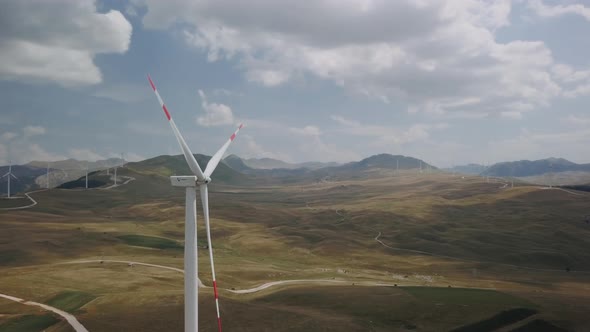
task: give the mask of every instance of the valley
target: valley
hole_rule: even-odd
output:
[[[418,173],[414,170],[373,169],[352,180],[337,175],[321,182],[310,176],[286,185],[281,178],[241,174],[221,165],[211,188],[212,233],[223,324],[227,329],[241,331],[342,331],[447,331],[484,320],[508,309],[527,308],[536,312],[528,318],[503,325],[507,331],[536,320],[573,332],[586,329],[585,313],[590,309],[589,283],[590,275],[590,229],[583,219],[588,212],[588,193],[571,194],[517,183],[513,189],[478,177],[462,177],[440,172]],[[117,330],[161,331],[182,329],[183,301],[182,275],[184,199],[182,191],[169,186],[168,175],[182,172],[184,166],[171,157],[130,164],[119,170],[121,175],[135,180],[107,190],[54,189],[31,194],[38,204],[31,209],[0,212],[0,293],[46,304],[65,292],[80,292],[85,300],[75,309],[64,307],[90,331]],[[69,331],[72,327],[57,316],[0,298],[0,330],[23,330],[32,322],[46,322],[47,331]],[[199,276],[205,287],[200,293],[199,306],[202,330],[216,330],[216,325],[204,228],[199,210],[198,224]]]

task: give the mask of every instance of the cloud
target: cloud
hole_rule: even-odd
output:
[[[42,135],[46,133],[46,129],[44,127],[40,126],[27,126],[23,128],[23,131],[24,137],[31,137],[33,136]]]
[[[442,115],[455,112],[496,113],[514,111],[518,101],[534,108],[547,106],[550,100],[560,94],[560,87],[549,72],[554,62],[550,51],[542,41],[523,41],[498,42],[494,34],[497,29],[510,25],[511,1],[468,0],[454,1],[315,1],[304,6],[292,1],[261,1],[253,3],[225,0],[195,2],[178,0],[171,3],[154,0],[145,0],[147,12],[143,19],[144,27],[154,29],[182,29],[187,43],[206,52],[209,60],[231,59],[237,61],[247,80],[270,86],[284,84],[293,78],[310,76],[329,81],[348,90],[385,102],[396,100],[406,101],[416,112],[435,112]]]
[[[94,96],[108,99],[119,102],[126,103],[133,103],[141,101],[146,99],[148,95],[145,92],[145,87],[131,84],[113,84],[111,85],[98,87],[95,91],[91,93]]]
[[[289,128],[290,132],[297,135],[313,137],[321,135],[321,131],[318,127],[309,125],[302,128]]]
[[[205,112],[205,115],[197,117],[197,121],[199,125],[206,126],[211,126],[228,125],[234,123],[234,118],[233,113],[230,107],[224,104],[210,103],[207,102],[207,97],[202,90],[197,90],[202,100],[202,107]]]
[[[562,121],[573,125],[582,126],[590,126],[590,116],[589,116],[570,115],[563,119],[562,120]]]
[[[90,149],[82,148],[72,148],[68,150],[68,155],[72,158],[76,159],[77,160],[94,161],[106,159],[103,156]]]
[[[585,95],[590,95],[590,69],[581,69],[577,70],[570,66],[565,64],[557,64],[552,67],[552,74],[562,85],[562,95],[567,98],[574,98]]]
[[[429,140],[431,131],[440,130],[444,130],[450,126],[446,123],[420,123],[414,124],[406,128],[389,126],[362,124],[360,122],[344,118],[340,116],[333,115],[331,118],[342,126],[337,130],[347,135],[366,137],[375,139],[371,144],[383,147],[393,144],[398,145]]]
[[[308,158],[313,158],[306,160],[329,161],[345,162],[349,161],[359,159],[360,155],[352,151],[347,147],[344,149],[338,145],[325,142],[326,137],[322,137],[323,133],[319,127],[311,125],[308,125],[302,128],[293,127],[289,128],[289,132],[299,137],[296,144],[300,155],[305,157],[299,159]]]
[[[212,92],[213,95],[218,96],[243,96],[244,94],[240,92],[233,91],[226,89],[221,88],[217,89],[214,89]]]
[[[70,1],[66,0],[47,1],[33,0],[3,2],[0,14],[0,53],[2,57],[0,64],[0,79],[33,82],[54,82],[64,86],[74,86],[101,83],[101,72],[94,62],[94,58],[97,54],[122,53],[128,51],[132,30],[132,26],[119,11],[112,10],[106,13],[99,13],[93,0]]]
[[[571,90],[565,91],[563,95],[568,98],[574,98],[580,96],[586,95],[590,95],[590,83],[588,84],[580,85],[576,87]]]
[[[590,70],[576,70],[569,65],[560,63],[552,66],[552,72],[555,78],[563,82],[569,83],[583,81],[590,79]]]
[[[0,136],[0,141],[9,141],[14,138],[18,136],[16,133],[10,132],[6,132],[1,135]]]
[[[66,157],[60,154],[47,151],[42,147],[39,144],[27,142],[26,140],[16,140],[11,142],[9,146],[0,144],[0,163],[5,164],[11,161],[15,164],[24,164],[34,160],[41,161],[54,161],[66,159]]]
[[[572,14],[579,15],[586,19],[586,20],[590,21],[590,7],[587,7],[581,4],[561,5],[556,5],[552,6],[543,4],[545,3],[541,0],[529,0],[528,5],[535,14],[542,17],[555,17]]]
[[[504,111],[502,112],[501,113],[501,117],[506,118],[518,120],[518,119],[522,119],[522,112],[516,111]]]
[[[124,154],[124,158],[126,161],[133,162],[144,161],[142,160],[148,159],[144,156],[136,153],[131,152]]]
[[[243,134],[245,135],[241,135],[240,140],[244,142],[240,144],[237,147],[238,152],[241,157],[248,158],[271,158],[280,160],[288,162],[292,161],[290,157],[287,154],[283,153],[272,152],[258,143],[255,138],[248,134]]]
[[[517,137],[490,142],[486,150],[488,158],[492,157],[495,160],[514,160],[516,155],[521,159],[525,158],[532,159],[548,158],[547,151],[552,151],[559,154],[552,157],[561,157],[569,159],[584,161],[580,159],[580,151],[585,151],[590,143],[590,129],[584,128],[577,130],[570,130],[559,132],[547,132],[533,131],[523,128]],[[588,161],[587,157],[581,157],[586,158],[586,162]]]

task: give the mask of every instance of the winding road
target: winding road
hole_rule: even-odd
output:
[[[74,264],[97,263],[117,263],[131,265],[131,266],[136,265],[151,267],[170,270],[182,273],[184,274],[184,270],[178,268],[160,265],[154,264],[145,263],[133,261],[111,260],[82,260],[80,261],[76,261],[61,263],[62,264]],[[202,280],[198,279],[199,287],[202,288],[208,288],[200,281]]]
[[[317,279],[296,279],[294,280],[287,280],[268,282],[252,288],[239,290],[233,289],[219,288],[219,289],[236,294],[248,294],[258,292],[272,287],[289,284],[303,284],[316,283],[349,284],[354,283],[365,286],[393,286],[393,284],[378,282],[351,280]],[[78,260],[80,261],[75,261],[60,263],[57,264],[77,264],[100,263],[100,262],[144,266],[170,270],[185,274],[183,269],[168,266],[131,261],[115,260]],[[209,286],[204,285],[199,278],[199,288],[212,288]]]
[[[31,202],[31,204],[24,206],[8,208],[0,208],[0,210],[8,211],[11,210],[18,210],[30,208],[35,206],[36,204],[37,206],[37,201],[30,196],[30,194],[36,193],[39,192],[47,191],[49,189],[41,189],[43,190],[39,190],[30,192],[24,194]]]
[[[11,296],[4,294],[0,294],[0,298],[3,298],[26,305],[40,307],[46,310],[51,311],[57,314],[65,319],[72,327],[76,332],[88,332],[88,330],[72,315],[66,312],[51,306],[45,304],[29,301],[24,300],[17,297]]]
[[[46,191],[50,189],[42,189],[25,193],[24,194],[31,202],[31,204],[25,206],[6,208],[0,208],[0,211],[21,210],[31,208],[37,205],[37,201],[30,196],[30,194]],[[137,180],[133,177],[123,176],[119,176],[119,178],[124,178],[126,179],[123,183],[115,185],[114,184],[108,187],[102,188],[77,189],[63,189],[66,190],[71,191],[102,190],[107,190],[115,188],[120,186],[125,185],[132,181]]]

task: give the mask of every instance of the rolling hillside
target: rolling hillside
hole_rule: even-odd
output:
[[[562,158],[550,158],[533,161],[527,160],[497,163],[493,165],[483,172],[483,175],[506,177],[523,177],[540,175],[550,173],[556,173],[570,171],[590,172],[590,164],[577,164]]]
[[[277,159],[269,158],[255,158],[243,159],[235,155],[230,155],[224,159],[224,161],[233,162],[237,159],[240,159],[243,164],[249,168],[254,169],[293,169],[304,168],[312,170],[321,168],[325,167],[338,166],[339,164],[335,162],[315,162],[315,161],[299,163],[290,163],[282,161]]]

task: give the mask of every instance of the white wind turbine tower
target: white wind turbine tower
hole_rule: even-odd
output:
[[[7,186],[8,184],[7,191],[7,198],[10,198],[11,196],[11,190],[10,192],[11,186],[11,177],[18,180],[18,178],[13,174],[12,173],[12,162],[10,162],[8,172],[1,177],[7,177]]]
[[[49,176],[49,172],[50,164],[48,161],[47,165],[46,174],[46,181],[47,189],[51,188],[50,187]]]
[[[186,187],[186,194],[184,264],[185,309],[184,318],[185,332],[198,332],[198,285],[196,227],[196,187],[198,186],[200,191],[206,228],[208,249],[211,265],[212,277],[217,313],[218,328],[221,332],[221,323],[216,279],[215,274],[211,241],[209,218],[208,195],[208,184],[211,180],[211,175],[221,160],[223,155],[242,127],[241,124],[221,148],[212,156],[203,172],[179,131],[176,125],[149,75],[148,80],[166,116],[180,146],[189,167],[194,175],[190,176],[171,176],[172,186]]]
[[[121,153],[121,157],[122,163],[121,165],[115,165],[114,168],[114,184],[116,187],[117,183],[117,169],[118,167],[122,167],[125,163],[124,157],[123,153]]]
[[[88,161],[86,161],[85,172],[85,189],[88,189],[88,172],[89,168],[88,165]]]

